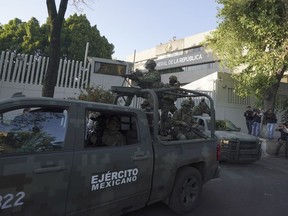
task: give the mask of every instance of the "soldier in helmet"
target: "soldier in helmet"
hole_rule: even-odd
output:
[[[205,103],[205,98],[202,98],[198,105],[199,106],[194,106],[193,109],[193,115],[199,115],[208,114],[210,117],[211,112],[210,108],[206,102]]]
[[[160,126],[161,130],[160,131],[161,135],[168,135],[171,130],[171,125],[169,122],[169,113],[171,117],[173,114],[177,109],[175,105],[175,102],[177,98],[175,95],[169,94],[164,94],[162,97],[160,105],[161,111],[161,115]],[[164,85],[164,88],[167,88],[180,87],[180,83],[175,75],[171,75],[169,78],[169,83]]]
[[[169,78],[169,85],[173,87],[180,87],[180,83],[175,75],[171,75]]]
[[[142,73],[142,72],[138,70],[136,74],[136,71],[133,76],[129,76],[130,79],[137,82],[139,87],[143,88],[144,89],[148,88],[149,89],[158,88],[162,87],[161,78],[159,71],[155,70],[156,64],[156,63],[154,60],[150,59],[149,58],[145,64],[145,68],[149,71],[146,73]],[[131,104],[132,98],[133,97],[127,97],[125,106],[129,106]]]
[[[202,98],[199,104],[199,106],[202,112],[202,115],[204,113],[209,115],[210,117],[211,112],[210,108],[206,102],[205,103],[205,98]]]
[[[145,68],[149,71],[148,72],[143,74],[143,76],[137,78],[138,80],[138,85],[142,88],[157,88],[161,87],[161,76],[159,72],[160,71],[155,70],[156,64],[156,63],[154,60],[150,59],[149,58],[145,64]]]
[[[178,140],[189,139],[193,139],[195,136],[195,134],[192,129],[195,128],[197,128],[197,124],[198,123],[194,122],[192,115],[191,104],[189,100],[183,100],[181,104],[181,108],[175,112],[172,119],[173,131],[173,138]]]

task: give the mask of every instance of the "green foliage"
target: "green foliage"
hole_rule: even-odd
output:
[[[279,100],[278,107],[278,111],[280,111],[282,115],[281,116],[281,123],[283,123],[288,122],[288,98],[286,95],[286,98],[280,101]]]
[[[261,101],[264,97],[264,102],[270,100],[272,105],[275,105],[275,100],[280,81],[288,65],[288,7],[288,3],[284,0],[217,0],[218,3],[224,6],[218,10],[219,27],[206,39],[206,43],[220,59],[225,59],[222,63],[232,71],[241,71],[241,73],[235,73],[233,77],[236,81],[236,85],[235,92],[240,96],[254,95]]]
[[[74,14],[67,18],[64,22],[62,30],[62,39],[61,56],[70,59],[83,61],[87,42],[89,42],[89,56],[111,59],[114,52],[114,45],[108,42],[105,36],[101,36],[100,32],[96,26],[91,26],[85,15],[78,15]],[[37,52],[43,56],[48,56],[49,36],[51,23],[48,18],[46,22],[40,26],[39,21],[33,17],[27,22],[23,22],[19,19],[10,20],[8,24],[0,25],[0,51],[14,51],[18,53],[30,54],[34,54]]]
[[[22,51],[21,49],[21,45],[23,42],[23,38],[25,34],[25,24],[19,19],[15,18],[14,20],[11,20],[7,23],[9,24],[2,25],[0,29],[0,50],[7,50],[11,51],[18,50]]]
[[[82,91],[81,92],[78,98],[80,100],[95,102],[105,103],[112,104],[113,102],[114,96],[111,91],[109,91],[105,90],[99,86],[95,86],[97,87],[89,87]]]

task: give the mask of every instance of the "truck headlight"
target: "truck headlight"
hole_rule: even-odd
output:
[[[227,144],[225,145],[229,144],[229,140],[223,140],[225,139],[221,140],[220,141],[221,144]]]

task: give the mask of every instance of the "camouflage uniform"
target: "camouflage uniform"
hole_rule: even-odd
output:
[[[106,128],[103,133],[102,140],[103,144],[106,146],[117,146],[124,145],[126,144],[126,140],[123,134],[119,131],[121,126],[120,118],[117,116],[111,116],[108,120],[106,124]]]
[[[146,98],[141,104],[141,107],[146,113],[147,118],[149,126],[150,132],[154,131],[153,130],[153,108],[150,103]]]
[[[195,108],[195,104],[194,99],[193,101],[191,97],[189,97],[188,100],[189,101],[191,110],[193,110],[194,106]]]
[[[175,102],[177,98],[175,95],[164,94],[162,98],[160,103],[161,115],[160,125],[161,131],[160,130],[161,135],[168,135],[170,130],[171,130],[172,124],[171,126],[171,121],[169,121],[171,118],[171,114],[175,114],[174,113],[177,109],[176,105],[175,107]],[[180,87],[180,82],[178,81],[176,76],[173,75],[169,77],[169,84],[165,84],[163,88]],[[171,113],[169,118],[169,112]]]
[[[143,76],[138,77],[138,85],[142,88],[157,88],[161,87],[161,76],[159,72],[160,71],[155,70],[156,64],[154,60],[150,59],[145,63],[145,67],[148,71],[147,73],[143,74]]]
[[[160,71],[155,70],[156,64],[154,60],[150,59],[149,58],[145,64],[145,68],[149,71],[146,73],[142,73],[142,72],[138,70],[132,74],[130,75],[133,75],[129,77],[131,80],[137,82],[137,84],[140,88],[147,89],[151,89],[160,88],[162,85],[161,80],[161,76],[159,72]],[[129,106],[130,105],[133,98],[128,96],[126,100],[125,106]],[[150,103],[152,103],[152,100],[148,98]]]
[[[194,106],[193,109],[193,115],[203,115],[204,113],[209,115],[209,117],[211,113],[210,108],[205,101],[204,97],[203,99],[202,97],[200,104],[199,102],[198,106]]]
[[[211,111],[210,112],[210,108],[205,101],[205,98],[202,98],[200,104],[199,102],[199,106],[202,112],[202,115],[204,113],[210,115]]]
[[[100,115],[99,111],[94,113],[90,113],[89,116],[87,124],[87,132],[86,145],[89,146],[102,146],[102,138],[103,132],[106,126],[106,122],[105,124],[106,119],[104,116]]]
[[[191,106],[190,102],[188,100],[184,100],[181,104],[181,109],[177,110],[174,114],[172,119],[173,131],[173,138],[178,140],[187,139],[192,139],[195,137],[195,133],[193,132],[192,128],[197,128],[197,123],[193,121]]]

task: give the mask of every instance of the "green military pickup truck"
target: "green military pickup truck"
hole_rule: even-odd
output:
[[[237,127],[230,121],[226,119],[222,120],[216,119],[215,122],[215,134],[219,141],[220,147],[220,161],[252,163],[258,161],[261,157],[262,149],[262,145],[261,141],[258,137],[250,135],[246,133],[241,132],[241,129]],[[204,134],[210,135],[210,128],[211,124],[209,116],[192,116],[195,120],[200,126]]]
[[[166,91],[131,89],[123,88],[113,88],[116,95],[115,103],[121,103],[122,98],[133,97],[130,107],[126,106],[61,99],[20,97],[0,100],[0,216],[15,216],[100,215],[121,215],[146,206],[153,203],[162,201],[174,211],[179,214],[185,214],[194,209],[199,201],[203,184],[212,179],[218,177],[219,169],[218,165],[219,153],[219,147],[211,129],[212,136],[207,136],[196,130],[193,139],[181,140],[175,140],[171,134],[159,135],[159,104]],[[180,89],[174,90],[168,89],[166,93],[173,94],[178,98],[199,97],[207,97],[210,101],[210,105],[213,112],[213,102],[209,96],[195,92]],[[131,107],[133,103],[137,105],[137,98],[147,99],[153,103],[153,109],[149,111]]]

